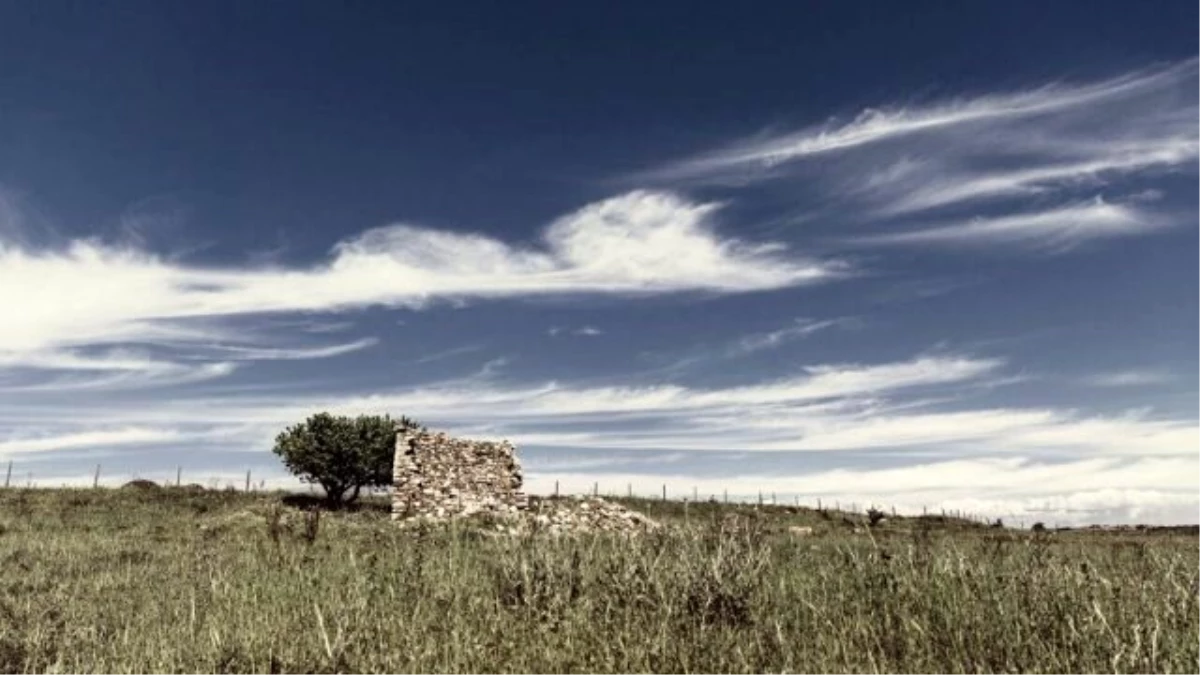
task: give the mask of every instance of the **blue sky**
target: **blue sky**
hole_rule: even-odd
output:
[[[394,3],[37,3],[0,4],[0,461],[12,460],[16,478],[48,485],[89,481],[95,463],[112,482],[136,476],[226,482],[248,470],[274,486],[289,480],[269,449],[277,431],[315,411],[402,413],[457,434],[510,438],[519,446],[532,492],[591,489],[742,495],[963,510],[1033,522],[1196,522],[1198,484],[1197,9],[1194,3],[782,3],[745,8],[663,3],[398,5]]]

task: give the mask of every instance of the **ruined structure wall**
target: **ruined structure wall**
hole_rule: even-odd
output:
[[[484,512],[506,514],[525,509],[528,503],[527,496],[521,491],[523,479],[514,446],[506,441],[492,442],[453,438],[444,433],[436,433],[425,430],[402,430],[397,435],[393,471],[394,483],[392,512],[393,518],[417,517],[422,516],[440,518]]]

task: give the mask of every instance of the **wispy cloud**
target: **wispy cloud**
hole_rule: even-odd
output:
[[[802,318],[794,320],[792,324],[779,329],[744,336],[736,341],[728,350],[731,355],[737,355],[748,354],[776,348],[787,343],[832,327],[846,324],[848,320],[842,319],[816,320]]]
[[[555,326],[548,329],[546,333],[552,337],[567,335],[585,337],[594,337],[604,334],[602,330],[593,326],[589,326],[585,325],[577,328],[571,328]]]
[[[778,349],[790,343],[834,327],[847,327],[858,323],[859,319],[845,318],[824,319],[796,318],[787,324],[776,329],[745,334],[718,345],[703,345],[690,349],[681,357],[677,352],[665,357],[667,364],[655,369],[656,373],[679,372],[711,365],[714,361],[725,361],[745,358],[762,352]],[[645,357],[660,358],[658,355],[646,354]]]
[[[1086,518],[1126,518],[1143,502],[1173,507],[1189,486],[1194,500],[1195,475],[1179,472],[1194,463],[1200,429],[1195,420],[1157,416],[1147,411],[1102,415],[1052,407],[970,406],[963,392],[1008,377],[1003,360],[942,353],[886,363],[814,365],[773,379],[713,388],[649,383],[602,386],[545,381],[521,382],[499,372],[500,362],[492,362],[470,377],[360,393],[233,392],[216,396],[196,392],[167,398],[141,397],[135,405],[96,398],[65,418],[60,403],[0,402],[0,428],[39,428],[39,436],[9,434],[0,440],[0,458],[46,456],[90,447],[147,447],[164,443],[194,451],[263,452],[280,428],[321,409],[341,414],[381,413],[406,414],[453,433],[508,438],[525,448],[573,453],[583,463],[528,464],[532,489],[554,480],[656,487],[668,481],[682,489],[776,489],[782,494],[831,495],[848,502],[860,498],[914,505],[963,502],[984,493],[971,508],[991,514],[1039,503],[1090,503],[1106,512]],[[902,468],[865,468],[811,473],[800,467],[774,477],[755,471],[753,462],[738,463],[746,469],[709,479],[689,474],[689,465],[701,454],[726,455],[733,450],[749,456],[782,453],[888,453]],[[629,457],[644,452],[648,463],[619,465],[588,460],[617,449]],[[657,459],[665,453],[688,455],[674,473]],[[1096,492],[1105,488],[1156,493],[1139,496]],[[639,473],[617,475],[637,464]],[[1151,517],[1167,517],[1151,508]]]
[[[833,122],[791,133],[769,134],[654,169],[638,177],[643,180],[731,189],[733,194],[748,184],[794,182],[836,214],[842,229],[854,227],[865,234],[848,233],[842,244],[963,244],[980,242],[1062,252],[1092,238],[1150,234],[1195,218],[1155,206],[1166,193],[1157,187],[1148,194],[1143,180],[1168,173],[1196,174],[1200,140],[1195,122],[1198,114],[1197,59],[1132,72],[1094,83],[1051,85],[922,104],[902,104],[867,110],[848,123]],[[807,203],[794,208],[820,208]]]
[[[1187,166],[1197,159],[1197,139],[1181,135],[1149,140],[1136,147],[1126,148],[1115,142],[1116,147],[1094,148],[1081,159],[1057,161],[1053,158],[1036,158],[1030,166],[984,171],[963,171],[947,174],[921,176],[920,185],[912,185],[920,174],[916,171],[889,181],[879,181],[874,187],[880,191],[886,186],[899,194],[882,209],[888,214],[897,214],[927,210],[963,202],[975,202],[1006,197],[1050,194],[1056,191],[1076,187],[1094,188],[1105,184],[1105,178],[1112,174],[1132,174],[1160,167],[1167,168]]]
[[[274,348],[252,347],[227,345],[207,345],[208,349],[226,354],[228,358],[236,360],[298,360],[328,358],[358,351],[378,344],[378,338],[369,337],[345,343],[312,347]]]
[[[642,177],[672,180],[702,179],[735,171],[762,169],[823,154],[845,151],[912,135],[936,133],[950,129],[1017,120],[1027,120],[1139,97],[1177,87],[1183,82],[1196,79],[1196,60],[1184,63],[1134,72],[1096,83],[1079,85],[1049,85],[1034,89],[1002,94],[992,94],[954,101],[921,106],[908,106],[865,110],[849,123],[825,125],[800,131],[744,141],[723,149],[671,164],[647,173]]]
[[[0,438],[0,456],[9,456],[30,453],[67,450],[84,448],[89,449],[106,448],[115,446],[157,444],[179,439],[180,435],[177,431],[165,428],[150,428],[129,426],[115,429],[85,431],[66,434]]]
[[[65,391],[129,389],[148,386],[163,387],[194,383],[228,376],[236,370],[237,364],[228,360],[198,361],[189,360],[179,361],[153,358],[134,351],[116,349],[95,354],[84,354],[74,351],[40,352],[18,355],[7,355],[0,359],[0,374],[7,375],[0,383],[0,391],[14,392]]]
[[[1153,230],[1158,224],[1151,217],[1128,206],[1107,203],[1099,198],[1089,202],[1072,204],[1046,210],[986,218],[977,218],[919,229],[865,236],[853,240],[861,243],[880,244],[910,244],[967,245],[1001,243],[1021,244],[1061,253],[1091,239],[1133,235]]]
[[[431,353],[416,359],[414,363],[421,364],[439,361],[466,354],[475,353],[483,349],[483,345],[465,345]]]
[[[172,319],[293,311],[326,311],[373,305],[418,307],[439,299],[593,293],[637,295],[692,291],[732,293],[788,287],[827,280],[837,275],[837,265],[787,255],[779,242],[749,243],[716,235],[713,220],[718,205],[692,202],[665,192],[635,192],[587,206],[548,225],[539,248],[519,248],[484,235],[460,234],[399,225],[372,230],[337,245],[328,263],[303,269],[223,269],[188,267],[141,251],[111,248],[95,242],[76,241],[63,251],[34,251],[0,242],[0,303],[6,307],[6,327],[0,332],[0,352],[21,353],[73,345],[148,339],[146,333]]]
[[[0,391],[24,391],[122,389],[152,386],[160,388],[204,381],[231,375],[243,361],[304,360],[336,357],[370,347],[379,341],[374,338],[365,338],[347,343],[309,347],[267,347],[182,340],[175,336],[151,350],[143,346],[128,347],[97,345],[80,348],[43,349],[31,352],[0,352],[0,375],[8,375],[0,381]]]
[[[326,333],[341,332],[350,329],[354,327],[354,322],[350,321],[310,321],[301,326],[301,330],[311,333]]]
[[[691,388],[678,385],[649,384],[640,386],[579,387],[549,382],[501,387],[489,379],[507,360],[496,359],[474,377],[425,384],[411,391],[344,397],[332,401],[317,397],[296,397],[289,402],[277,400],[244,399],[237,405],[219,405],[213,409],[250,423],[264,413],[272,421],[292,418],[302,409],[312,405],[333,406],[339,409],[376,409],[382,406],[410,410],[429,418],[482,421],[493,420],[531,420],[557,418],[659,414],[671,416],[682,412],[731,408],[738,412],[771,405],[805,405],[837,399],[856,399],[916,388],[966,382],[995,373],[1004,363],[999,360],[948,355],[920,357],[906,361],[870,365],[844,364],[810,366],[782,379],[718,389]],[[81,409],[79,421],[94,413],[111,421],[127,416],[142,417],[142,412],[112,410],[97,400],[85,411]],[[199,406],[196,398],[181,396],[179,400],[189,400],[177,420],[211,420],[206,411],[190,412]],[[205,398],[205,405],[219,403]]]
[[[1170,374],[1161,370],[1143,369],[1116,371],[1098,374],[1084,378],[1085,383],[1093,386],[1104,387],[1138,387],[1156,385],[1172,381]]]

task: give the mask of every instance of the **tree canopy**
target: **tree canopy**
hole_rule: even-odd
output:
[[[312,416],[302,423],[288,428],[277,436],[273,450],[292,473],[305,482],[320,484],[331,507],[338,507],[354,503],[364,488],[382,487],[391,484],[395,440],[398,429],[418,426],[406,417],[395,419],[387,415],[336,416],[323,412]]]

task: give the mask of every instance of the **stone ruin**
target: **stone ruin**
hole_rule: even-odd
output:
[[[393,519],[423,517],[439,519],[485,513],[496,515],[509,515],[528,507],[528,499],[522,491],[523,476],[512,444],[506,441],[492,442],[461,439],[423,429],[400,428],[397,434],[393,468],[394,485],[392,511]]]
[[[597,498],[530,499],[522,490],[523,477],[513,444],[506,441],[495,442],[461,439],[424,429],[400,428],[397,435],[393,469],[394,486],[391,518],[409,522],[442,521],[478,515],[492,516],[497,533],[510,534],[533,531],[557,534],[592,532],[630,532],[654,529],[659,525],[645,516],[620,505]]]
[[[527,517],[522,524],[525,528],[552,535],[584,533],[619,533],[652,531],[659,528],[660,524],[645,515],[599,497],[589,496],[573,496],[556,499],[536,499],[530,506]]]

